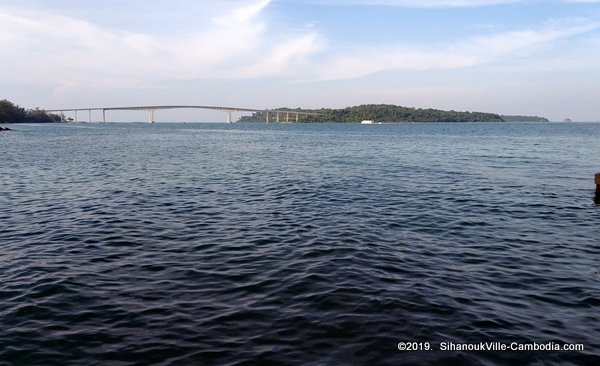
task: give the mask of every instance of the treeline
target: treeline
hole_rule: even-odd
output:
[[[27,110],[18,106],[7,100],[0,100],[0,123],[22,123],[26,122],[33,123],[60,122],[61,118],[59,115],[51,114],[39,109]]]
[[[503,115],[501,116],[505,122],[548,122],[550,121],[546,118],[537,116],[532,116],[512,115]]]
[[[476,112],[444,111],[445,110],[415,108],[392,105],[380,104],[375,105],[371,104],[344,108],[345,109],[325,109],[311,110],[280,108],[279,111],[289,111],[292,113],[296,111],[317,113],[319,115],[302,116],[299,121],[302,122],[328,122],[351,123],[358,123],[364,120],[372,120],[378,122],[503,122],[504,120],[500,115],[491,113]],[[241,117],[240,122],[244,122],[265,121],[265,116],[263,112],[257,112],[250,116]]]

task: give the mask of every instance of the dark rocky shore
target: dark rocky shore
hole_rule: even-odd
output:
[[[0,131],[10,131],[11,129],[7,127],[4,128],[0,126]]]

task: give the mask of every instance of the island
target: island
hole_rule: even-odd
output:
[[[359,106],[349,107],[341,109],[333,109],[325,108],[312,110],[297,108],[277,108],[280,114],[288,112],[292,115],[296,112],[314,113],[314,115],[303,115],[297,122],[306,123],[330,122],[345,123],[359,123],[366,120],[380,122],[508,122],[519,121],[526,122],[530,121],[549,122],[546,118],[534,116],[515,116],[501,115],[493,113],[461,111],[447,111],[435,109],[426,109],[384,104],[367,104]],[[261,111],[248,116],[241,117],[237,122],[265,122],[266,118],[265,112]],[[270,111],[271,115],[275,113]]]
[[[0,101],[0,123],[36,123],[57,122],[61,122],[61,118],[59,115],[51,114],[37,108],[32,110],[27,110],[16,105],[5,99]]]

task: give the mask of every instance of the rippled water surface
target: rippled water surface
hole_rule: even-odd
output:
[[[585,365],[600,365],[600,207],[593,205],[594,173],[600,172],[600,124],[419,124],[385,125],[64,124],[56,125],[13,125],[13,131],[0,133],[0,365]],[[565,352],[439,351],[440,342],[580,343],[585,351]],[[400,352],[396,345],[402,341],[430,342],[433,351]]]

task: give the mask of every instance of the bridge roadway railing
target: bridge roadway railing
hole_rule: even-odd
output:
[[[261,112],[265,114],[266,123],[270,123],[270,116],[274,114],[275,118],[275,122],[280,123],[285,115],[285,122],[290,122],[290,115],[295,116],[295,121],[299,122],[299,116],[318,115],[318,113],[287,110],[257,109],[250,108],[236,107],[206,106],[200,105],[149,105],[145,106],[108,107],[78,108],[47,109],[45,112],[61,112],[61,118],[64,112],[75,112],[75,121],[79,122],[78,116],[77,112],[84,111],[88,111],[89,117],[89,122],[92,122],[92,111],[102,111],[102,122],[106,122],[106,111],[129,110],[135,111],[138,110],[144,110],[148,111],[148,120],[151,124],[155,122],[155,110],[181,109],[201,109],[222,111],[226,113],[226,117],[227,123],[232,123],[232,112]]]

